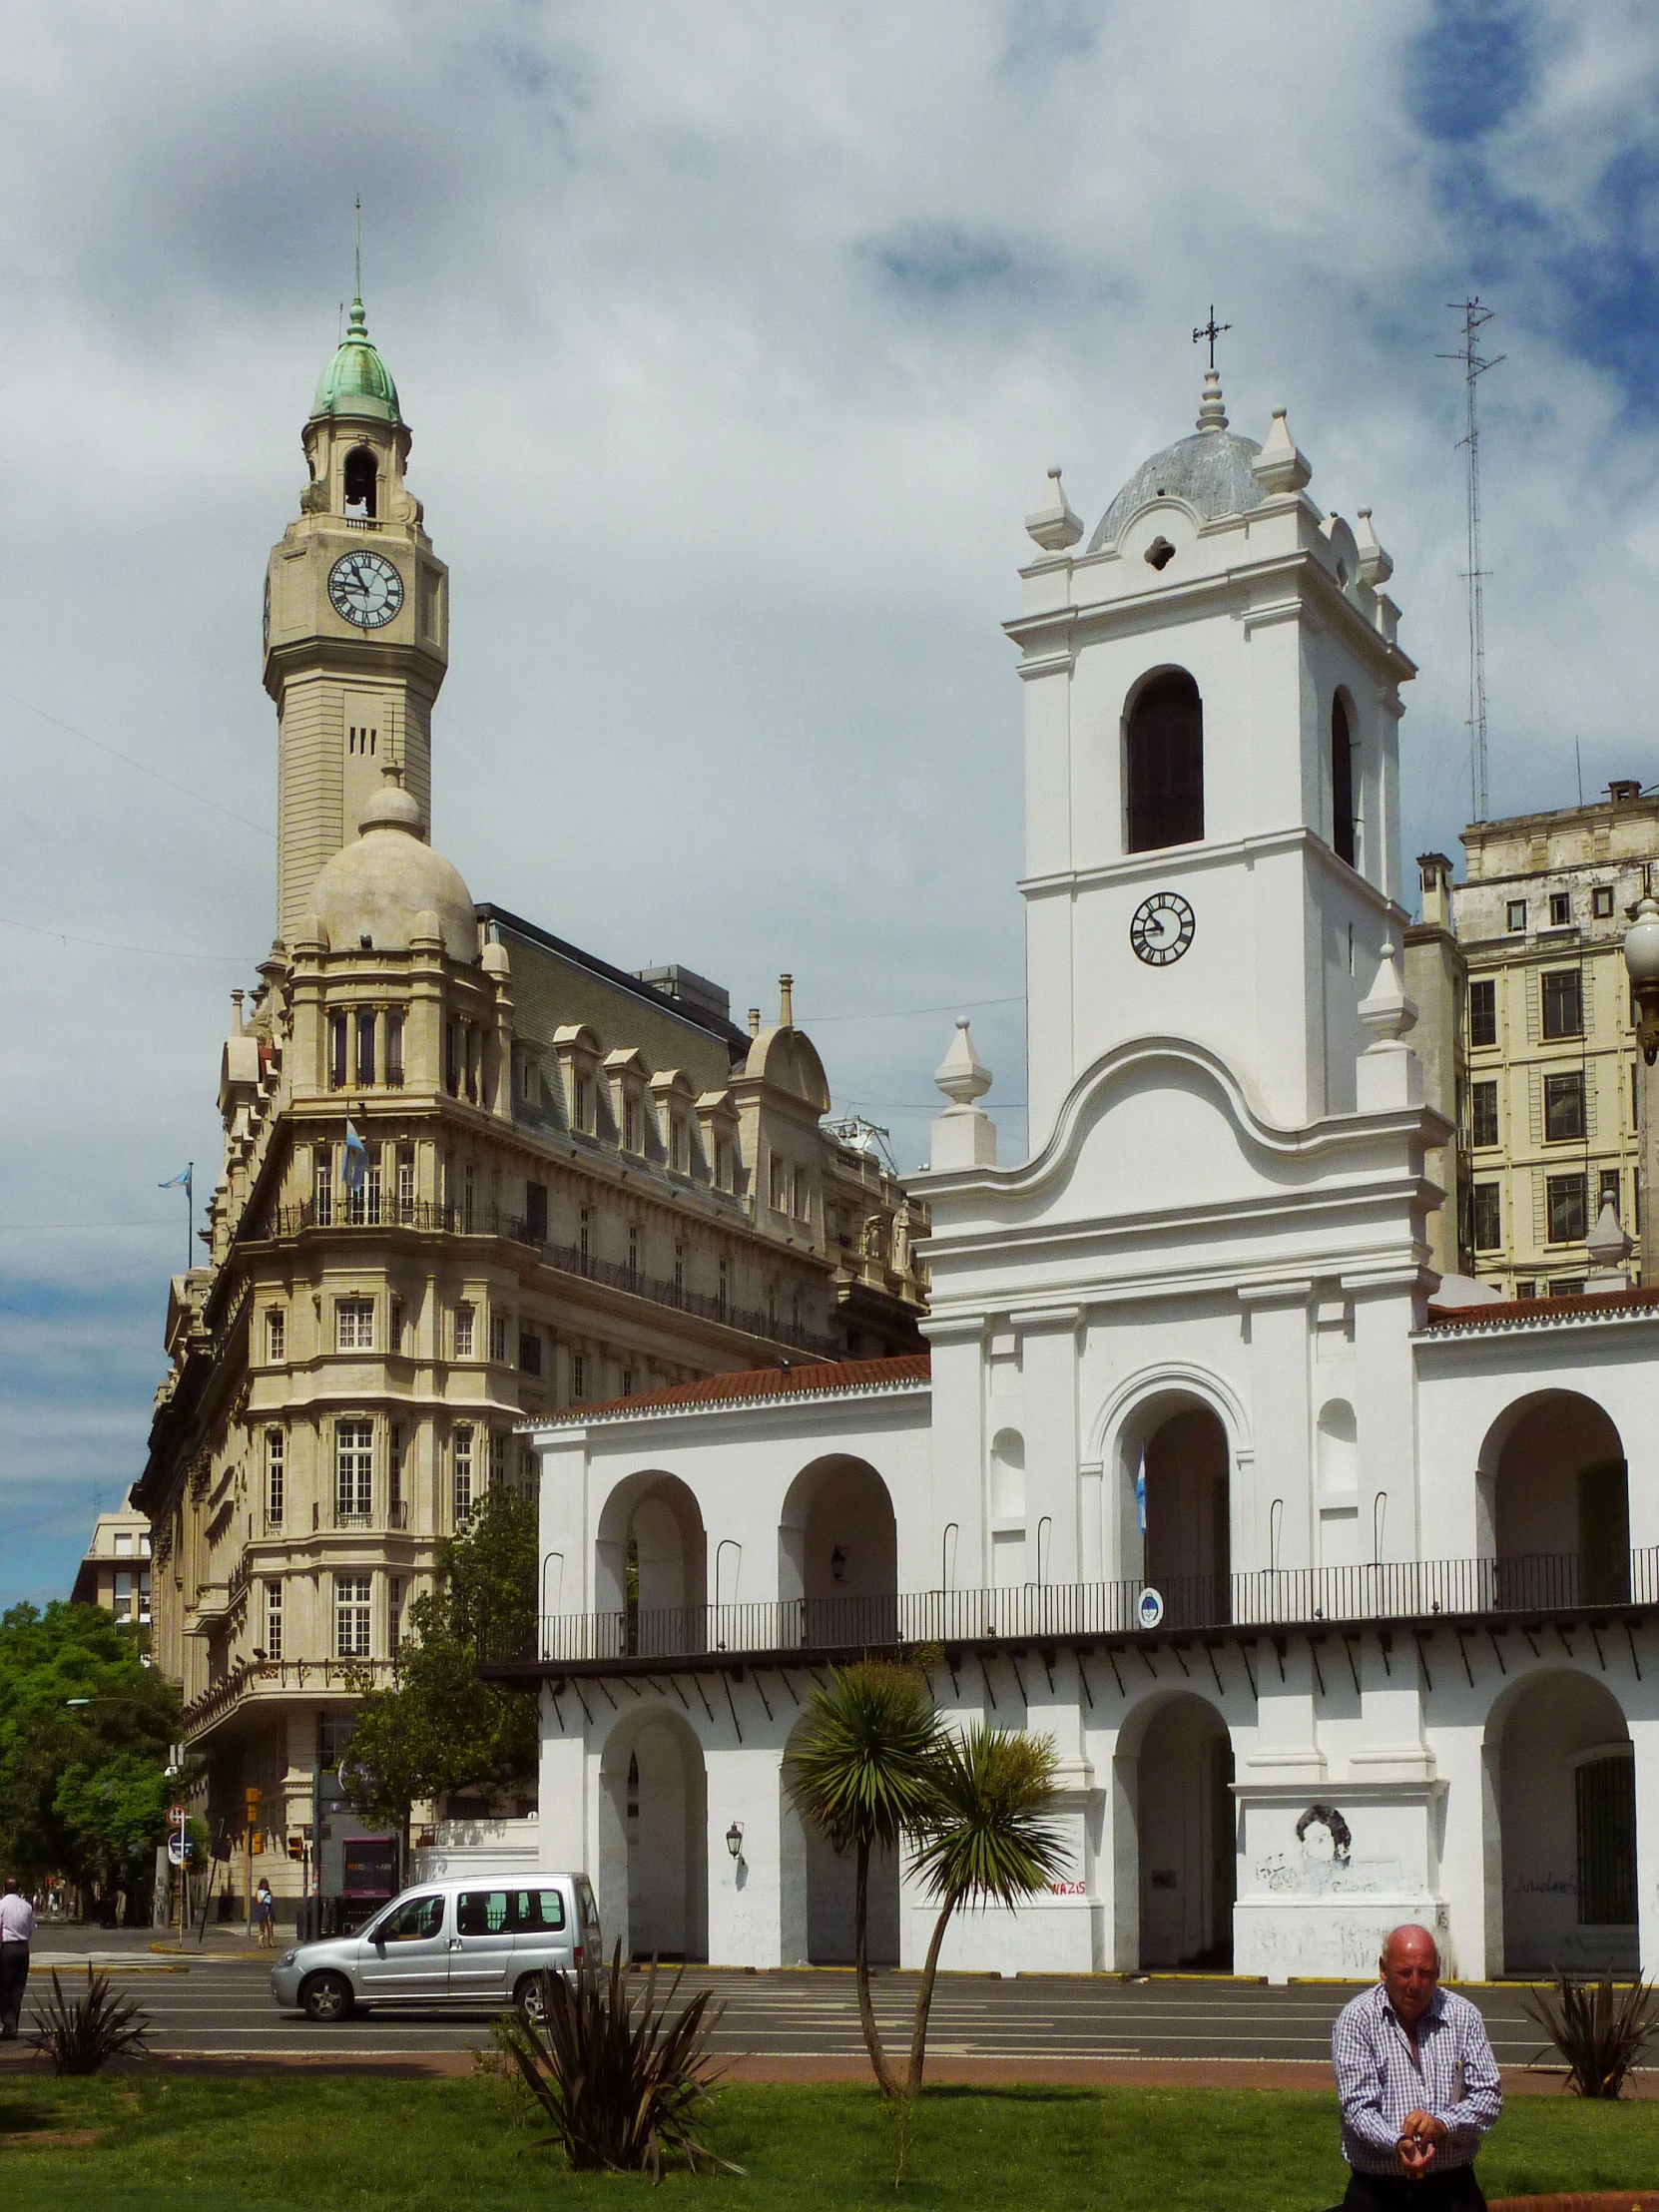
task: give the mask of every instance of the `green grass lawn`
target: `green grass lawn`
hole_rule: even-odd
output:
[[[1313,2212],[1340,2200],[1346,2177],[1336,2151],[1336,2101],[1329,2094],[1210,2090],[934,2089],[926,2095],[906,2146],[903,2184],[894,2191],[899,2132],[867,2087],[734,2086],[719,2092],[708,2139],[748,2169],[748,2179],[670,2177],[664,2202],[692,2195],[709,2212],[801,2207],[806,2212],[901,2203],[917,2212]],[[489,2078],[444,2081],[302,2074],[207,2079],[141,2071],[84,2081],[11,2077],[0,2083],[0,2204],[9,2212],[187,2207],[196,2212],[506,2212],[506,2208],[645,2202],[648,2181],[570,2175],[557,2151],[539,2148],[540,2129],[515,2122],[505,2085]],[[1487,2195],[1653,2184],[1659,2176],[1659,2103],[1606,2105],[1516,2097],[1480,2160]],[[93,2143],[28,2143],[29,2131],[100,2130]]]

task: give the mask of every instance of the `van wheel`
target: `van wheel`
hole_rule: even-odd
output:
[[[532,2025],[539,2026],[545,2022],[547,2014],[547,2002],[543,1975],[538,1972],[523,1976],[515,1987],[514,2001],[522,2017]]]
[[[350,1985],[344,1976],[333,1972],[321,1972],[309,1978],[300,1992],[302,2006],[309,2019],[320,2024],[335,2024],[349,2018],[354,2009],[354,1996]]]

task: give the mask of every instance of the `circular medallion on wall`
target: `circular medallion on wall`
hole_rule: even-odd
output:
[[[1129,930],[1131,945],[1137,957],[1149,965],[1162,966],[1178,960],[1192,944],[1196,927],[1195,911],[1185,898],[1173,892],[1158,892],[1147,897],[1132,916]]]

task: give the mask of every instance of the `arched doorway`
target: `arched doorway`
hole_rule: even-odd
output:
[[[1545,1970],[1555,1965],[1635,1970],[1639,1961],[1637,1851],[1633,1750],[1622,1709],[1606,1686],[1584,1673],[1563,1669],[1518,1686],[1487,1726],[1487,1759],[1496,1766],[1495,1798],[1501,1871],[1501,1964],[1509,1972]]]
[[[1573,1392],[1551,1390],[1509,1409],[1489,1436],[1481,1455],[1481,1494],[1495,1566],[1497,1603],[1516,1608],[1628,1602],[1630,1592],[1630,1548],[1627,1473],[1623,1444],[1612,1420],[1595,1401]]]
[[[888,1489],[875,1468],[863,1459],[837,1453],[810,1463],[792,1482],[784,1503],[779,1529],[779,1593],[785,1605],[800,1604],[800,1642],[806,1649],[890,1644],[897,1636],[896,1522]]]
[[[781,1775],[781,1954],[785,1964],[850,1965],[853,1961],[854,1860],[836,1855],[822,1830],[801,1815],[789,1793],[790,1755],[800,1738],[802,1723],[790,1737]],[[873,1964],[896,1965],[899,1958],[900,1879],[897,1851],[873,1854],[868,1877],[867,1907],[869,1953]]]
[[[701,1744],[680,1715],[658,1710],[630,1716],[614,1729],[601,1758],[601,1827],[598,1888],[601,1922],[608,1945],[621,1937],[627,1955],[699,1960],[707,1957],[707,1781]]]
[[[1120,1460],[1127,1528],[1121,1554],[1131,1578],[1138,1572],[1164,1599],[1164,1624],[1174,1627],[1216,1624],[1231,1620],[1231,1457],[1226,1428],[1213,1408],[1185,1393],[1150,1401],[1124,1431]]]
[[[707,1541],[698,1500],[685,1482],[671,1473],[650,1469],[625,1479],[611,1492],[602,1511],[596,1548],[595,1609],[615,1619],[618,1651],[663,1657],[707,1647]]]
[[[1139,1901],[1139,1964],[1144,1968],[1180,1966],[1230,1971],[1233,1951],[1233,1911],[1236,1894],[1236,1820],[1232,1789],[1234,1765],[1230,1734],[1219,1712],[1204,1699],[1184,1693],[1156,1708],[1141,1737],[1134,1791]]]

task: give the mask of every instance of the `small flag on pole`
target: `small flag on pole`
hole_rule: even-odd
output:
[[[189,1162],[185,1170],[157,1186],[161,1189],[184,1187],[187,1199],[187,1274],[194,1263],[194,1162]]]
[[[366,1172],[366,1147],[348,1118],[345,1133],[345,1152],[343,1179],[346,1190],[353,1195],[362,1189]]]
[[[158,1185],[160,1189],[188,1186],[191,1180],[193,1169],[193,1164],[173,1178]]]
[[[1144,1536],[1147,1527],[1146,1506],[1146,1476],[1144,1455],[1137,1469],[1134,1488],[1139,1532]]]

